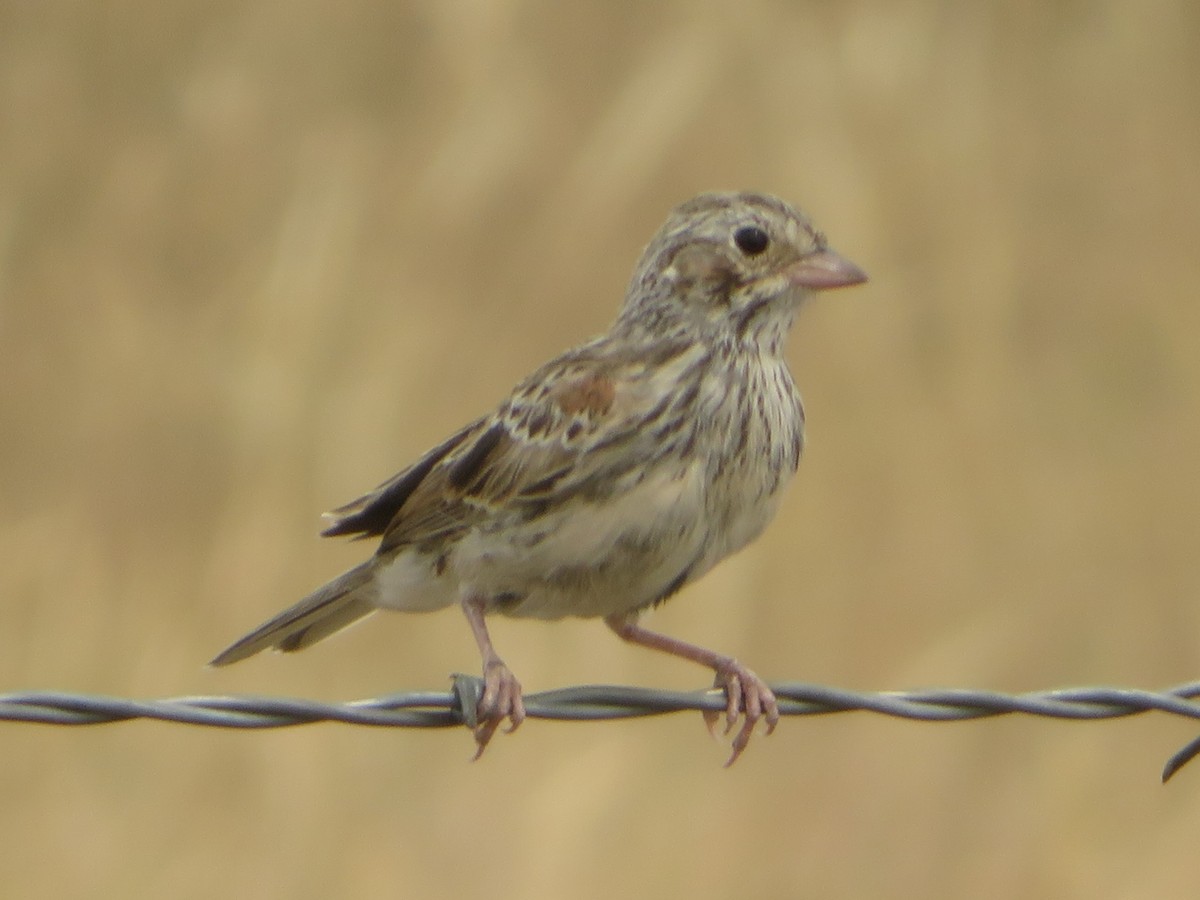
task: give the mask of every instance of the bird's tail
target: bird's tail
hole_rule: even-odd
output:
[[[277,615],[224,650],[211,661],[211,666],[223,666],[249,657],[270,646],[288,652],[305,648],[329,636],[374,611],[377,607],[371,602],[372,582],[369,560],[348,571]]]

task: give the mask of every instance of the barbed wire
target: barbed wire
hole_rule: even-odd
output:
[[[250,729],[276,728],[326,722],[385,727],[448,727],[472,724],[484,684],[478,676],[454,675],[451,691],[398,693],[347,702],[325,702],[295,698],[255,696],[190,696],[144,700],[54,691],[31,691],[0,694],[0,721],[66,725],[92,725],[144,719],[221,728]],[[1200,721],[1200,682],[1192,682],[1157,692],[1127,688],[1096,686],[1012,694],[970,689],[864,692],[807,683],[772,683],[781,716],[805,716],[860,711],[913,720],[947,722],[1019,714],[1060,719],[1091,720],[1111,719],[1157,711]],[[554,720],[612,720],[691,711],[724,711],[725,701],[723,690],[675,691],[616,685],[590,685],[553,689],[524,696],[527,717]],[[1164,782],[1200,753],[1199,737],[1171,756],[1161,774]]]

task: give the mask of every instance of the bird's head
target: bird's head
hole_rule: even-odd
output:
[[[665,335],[778,345],[785,335],[800,303],[813,292],[862,283],[868,276],[853,263],[828,248],[826,240],[805,215],[774,196],[751,193],[707,193],[679,205],[645,249],[631,281],[618,325],[637,331],[658,332]]]

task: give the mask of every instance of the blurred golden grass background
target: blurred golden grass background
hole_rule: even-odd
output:
[[[460,616],[382,617],[297,657],[265,656],[220,672],[202,666],[224,644],[369,551],[315,538],[318,513],[370,487],[491,404],[536,363],[608,324],[638,251],[674,203],[711,187],[768,189],[801,204],[873,281],[809,306],[790,347],[809,410],[810,450],[778,521],[760,542],[652,616],[657,627],[737,654],[766,676],[870,689],[965,685],[1015,691],[1096,682],[1155,688],[1200,676],[1200,303],[1200,55],[1200,9],[1187,3],[841,3],[259,2],[132,2],[0,4],[0,613],[0,691],[41,687],[136,696],[238,692],[338,699],[444,686],[446,673],[479,664]],[[1011,720],[934,727],[861,715],[785,722],[729,772],[698,720],[527,725],[471,766],[469,735],[324,727],[251,735],[145,723],[74,730],[2,725],[0,848],[6,894],[16,897],[836,897],[1194,897],[1195,771],[1160,789],[1157,768],[1196,728],[1158,716],[1097,725]],[[497,623],[496,640],[529,690],[596,681],[699,688],[703,672],[620,644],[597,622]]]

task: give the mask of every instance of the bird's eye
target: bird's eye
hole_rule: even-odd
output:
[[[755,226],[747,226],[739,229],[733,235],[734,241],[738,248],[747,255],[756,256],[764,252],[769,244],[769,235],[762,229]]]

